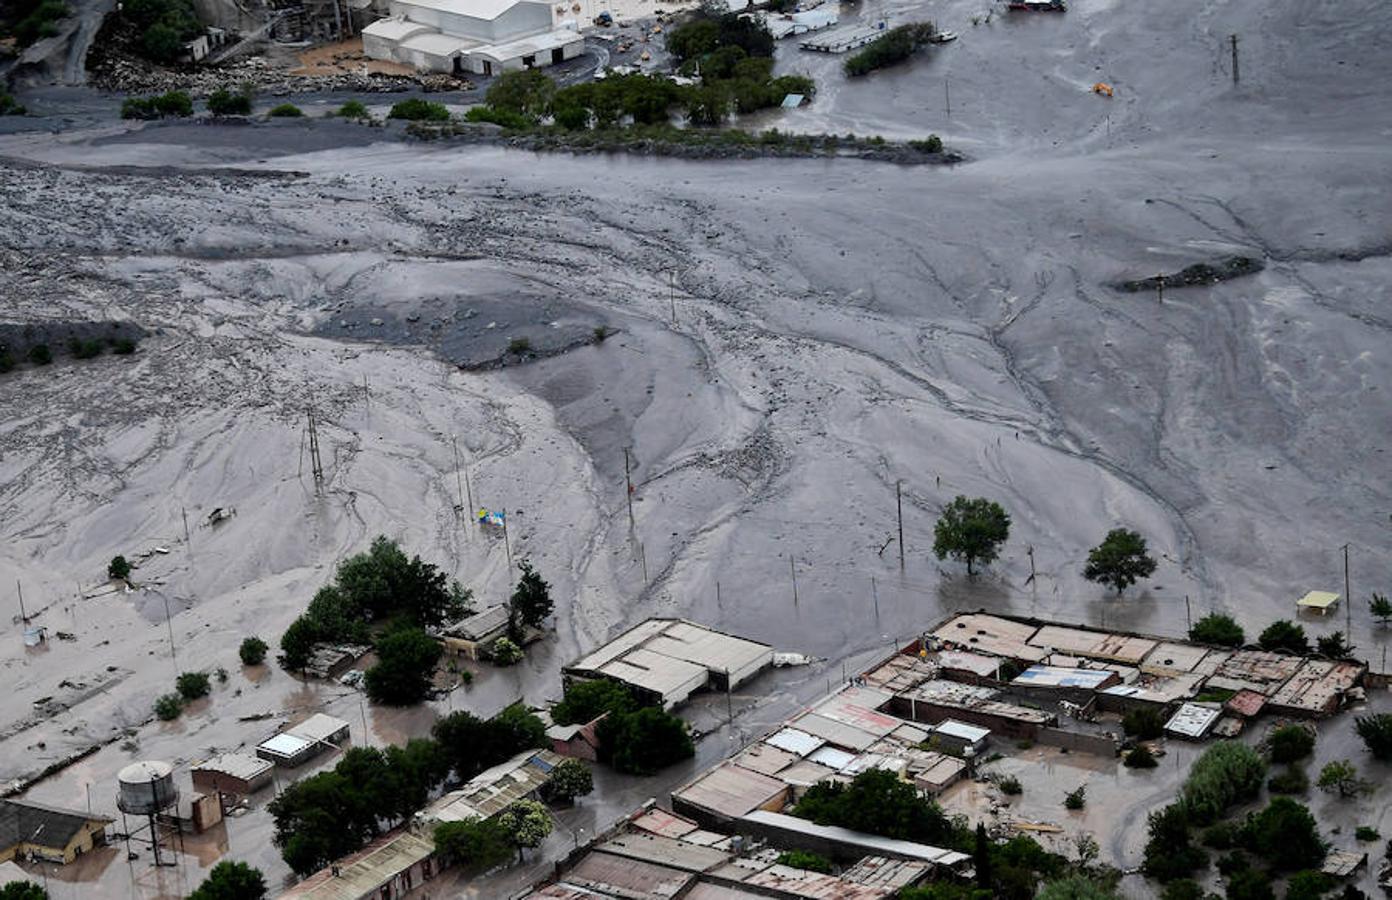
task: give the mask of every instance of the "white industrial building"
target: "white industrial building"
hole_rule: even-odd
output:
[[[362,30],[364,54],[372,58],[403,63],[421,70],[455,73],[467,72],[487,76],[505,71],[547,66],[580,56],[585,42],[572,22],[557,26],[549,3],[532,0],[388,0],[389,17],[378,20]]]

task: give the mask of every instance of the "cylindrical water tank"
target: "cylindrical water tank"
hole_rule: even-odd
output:
[[[137,815],[151,815],[167,809],[177,803],[178,793],[173,780],[173,770],[169,764],[158,761],[140,761],[127,766],[118,773],[118,808],[127,813]]]

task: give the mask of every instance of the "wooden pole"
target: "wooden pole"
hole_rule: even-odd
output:
[[[502,510],[503,527],[505,546],[507,553],[509,572],[511,572],[513,565],[507,522],[507,509]]]
[[[1192,621],[1192,617],[1190,599],[1189,595],[1185,594],[1186,614],[1186,623],[1188,631],[1192,631],[1193,626]]]
[[[187,513],[185,507],[181,507],[181,514],[182,518],[186,544],[190,544],[190,533],[188,525]]]
[[[945,77],[945,90],[946,114],[949,118],[951,115],[950,88],[950,79]]]
[[[1343,552],[1345,588],[1346,620],[1346,642],[1351,645],[1352,640],[1351,623],[1352,597],[1350,583],[1349,554],[1349,544],[1345,543],[1342,548]]]
[[[172,621],[170,613],[167,595],[163,597],[166,616],[166,620],[171,646],[171,659],[174,663],[177,677],[178,669],[174,633],[172,629]]]
[[[871,576],[872,590],[872,595],[874,602],[874,606],[876,621],[878,623],[880,617],[880,613],[878,603],[878,597],[876,580],[874,576]]]
[[[1238,84],[1240,80],[1239,71],[1238,44],[1238,35],[1233,33],[1230,37],[1232,64],[1232,73],[1234,86]]]
[[[22,585],[18,579],[16,582],[22,624],[27,625],[28,619],[23,602]]]
[[[796,577],[795,563],[791,552],[789,558],[792,583],[793,598],[795,607],[798,606],[799,601]]]
[[[902,511],[902,500],[901,481],[896,480],[896,501],[898,525],[899,557],[900,555],[901,569],[903,569],[905,564],[905,556]]]
[[[456,437],[452,435],[452,447],[456,471],[456,481],[458,501],[461,507],[464,507],[465,499],[461,478],[461,469]],[[472,503],[470,503],[468,508],[464,511],[472,513]]]
[[[648,582],[648,573],[646,561],[646,557],[644,544],[640,541],[638,546],[639,546],[643,575],[645,586]]]
[[[1034,554],[1034,549],[1032,545],[1027,546],[1027,554],[1030,564],[1031,573],[1025,584],[1033,584],[1036,579],[1036,574]]]

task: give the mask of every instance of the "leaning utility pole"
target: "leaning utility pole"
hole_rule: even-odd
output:
[[[632,505],[633,487],[631,480],[630,455],[628,447],[624,447],[624,451],[627,507],[630,524],[630,529],[634,529],[634,518]]]
[[[316,420],[313,410],[311,408],[308,412],[308,435],[312,472],[315,483],[316,494],[321,493],[323,484],[323,470],[320,453]]]
[[[901,482],[896,480],[896,499],[898,526],[899,553],[902,570],[905,565],[905,556],[902,511],[902,501]]]
[[[1342,548],[1344,567],[1346,618],[1346,642],[1351,645],[1352,640],[1351,621],[1351,616],[1353,600],[1350,587],[1349,560],[1349,544],[1345,543]]]
[[[1238,84],[1240,80],[1239,69],[1238,44],[1238,34],[1231,34],[1230,38],[1232,65],[1232,76],[1234,85]]]
[[[472,502],[469,503],[468,507],[464,507],[465,497],[461,479],[460,468],[460,462],[457,444],[457,438],[452,436],[452,446],[456,472],[456,483],[458,500],[461,508],[467,513],[471,512],[472,508]]]
[[[17,579],[16,584],[22,624],[27,625],[28,618],[23,601],[22,586],[21,582]]]

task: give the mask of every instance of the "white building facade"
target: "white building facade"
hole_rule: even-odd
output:
[[[389,16],[367,26],[362,32],[364,51],[368,57],[402,63],[425,71],[495,75],[506,71],[548,66],[579,56],[583,51],[583,39],[575,27],[557,27],[549,4],[538,0],[388,0]]]

